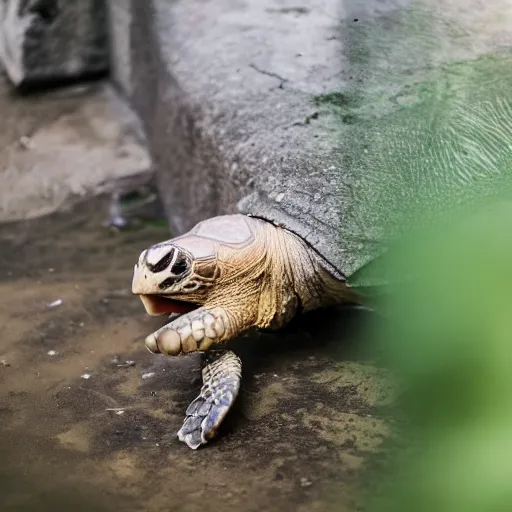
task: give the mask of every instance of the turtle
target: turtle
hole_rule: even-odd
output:
[[[189,407],[178,437],[194,450],[212,439],[240,390],[241,362],[234,352],[218,346],[252,328],[281,328],[297,313],[344,302],[373,305],[381,290],[401,279],[395,266],[388,264],[392,251],[411,235],[434,228],[447,211],[475,211],[498,197],[512,196],[512,103],[507,99],[512,85],[512,58],[497,39],[490,38],[481,26],[472,31],[471,16],[480,16],[480,10],[469,11],[465,2],[449,3],[441,10],[436,0],[384,4],[370,0],[347,3],[346,21],[342,22],[346,72],[354,81],[312,99],[326,125],[324,142],[330,151],[306,155],[297,147],[283,158],[266,161],[270,168],[238,204],[238,212],[205,219],[186,233],[143,250],[135,266],[132,289],[141,298],[148,314],[180,314],[146,339],[146,346],[152,352],[176,355],[199,351],[205,353],[202,391]]]
[[[299,312],[306,312],[343,301],[358,302],[357,295],[347,286],[344,278],[308,244],[302,238],[281,226],[265,220],[240,214],[214,217],[199,223],[189,232],[176,238],[157,244],[142,252],[134,269],[132,292],[139,295],[149,315],[173,314],[172,321],[147,337],[144,343],[150,351],[174,356],[199,351],[208,351],[213,345],[225,342],[253,328],[274,330],[284,326]],[[241,376],[241,362],[232,350],[213,350],[204,358],[202,374],[204,384],[200,394],[187,409],[185,422],[178,437],[194,450],[214,437],[219,426],[238,394]]]

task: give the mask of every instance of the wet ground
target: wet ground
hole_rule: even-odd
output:
[[[0,448],[0,511],[107,511],[314,510],[358,510],[357,499],[364,461],[378,448],[388,429],[382,415],[391,398],[385,373],[360,360],[360,327],[367,319],[368,312],[343,310],[311,314],[278,334],[254,334],[232,344],[244,360],[244,382],[240,399],[216,441],[202,450],[191,451],[175,437],[187,405],[201,387],[198,356],[172,358],[152,355],[144,347],[143,338],[165,321],[146,316],[139,299],[130,294],[131,272],[140,250],[169,236],[166,226],[145,222],[121,232],[103,227],[108,205],[102,200],[92,200],[70,211],[35,220],[0,226]]]

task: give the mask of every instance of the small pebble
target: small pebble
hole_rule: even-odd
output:
[[[8,361],[4,360],[0,360],[0,365],[4,366],[5,367],[9,367],[10,365],[10,363]]]
[[[48,304],[48,308],[54,308],[59,306],[62,305],[63,302],[62,299],[58,299]]]
[[[19,143],[22,148],[26,150],[29,150],[33,148],[33,143],[31,138],[27,136],[23,136],[19,138]]]
[[[122,229],[128,225],[128,221],[124,216],[120,215],[115,215],[105,222],[106,227],[113,227],[118,229]]]
[[[143,373],[141,377],[143,378],[141,379],[146,379],[151,378],[156,374],[153,372],[149,372],[147,373]]]
[[[120,415],[119,416],[124,414],[125,411],[124,410],[120,410],[116,412],[116,415]]]
[[[86,373],[85,373],[81,375],[81,378],[86,380],[90,379],[91,375],[92,374]]]
[[[47,353],[47,355],[52,356],[54,356],[58,354],[58,352],[54,350],[49,350]]]
[[[305,488],[311,486],[312,484],[312,482],[308,479],[304,477],[303,476],[300,480],[300,483],[301,487]]]
[[[133,360],[128,360],[123,363],[117,364],[117,367],[124,367],[124,368],[128,367],[132,367],[136,365],[136,362]]]

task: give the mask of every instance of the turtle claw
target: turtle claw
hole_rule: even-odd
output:
[[[203,378],[203,386],[199,395],[188,407],[183,425],[178,434],[179,440],[187,444],[191,449],[195,450],[200,446],[206,444],[215,437],[221,424],[237,398],[241,380],[241,361],[231,350],[211,351],[205,355],[202,372]]]

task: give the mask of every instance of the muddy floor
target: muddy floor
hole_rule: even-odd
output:
[[[364,461],[378,448],[388,429],[382,415],[391,397],[384,372],[360,360],[360,327],[367,319],[367,312],[346,309],[308,315],[278,334],[255,334],[237,341],[232,345],[244,360],[244,385],[237,405],[214,444],[194,452],[176,439],[185,409],[201,387],[198,356],[172,358],[150,354],[144,347],[143,338],[165,321],[146,316],[139,299],[130,294],[131,271],[141,249],[168,236],[166,226],[144,222],[120,232],[102,226],[108,209],[104,200],[94,200],[69,211],[36,220],[0,226],[0,511],[110,511],[311,510],[356,510]]]

